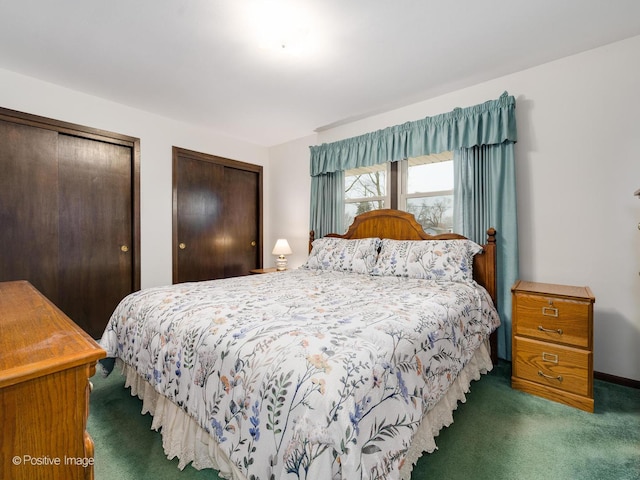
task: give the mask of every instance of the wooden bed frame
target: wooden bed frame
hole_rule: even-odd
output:
[[[345,234],[339,234],[331,233],[325,236],[332,237],[350,239],[368,238],[373,237],[401,240],[428,240],[467,239],[459,234],[451,233],[436,235],[431,235],[425,232],[422,227],[416,220],[413,214],[398,210],[386,209],[368,211],[357,216]],[[483,252],[474,256],[473,275],[475,281],[487,290],[497,307],[496,247],[496,232],[495,228],[488,228],[487,233],[487,240],[483,247]],[[497,363],[497,337],[495,331],[490,338],[492,362]],[[311,251],[312,243],[315,238],[314,232],[311,230],[309,240],[309,251]]]

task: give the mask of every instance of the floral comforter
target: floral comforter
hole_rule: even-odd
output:
[[[299,269],[285,272],[146,289],[127,296],[116,309],[100,342],[110,357],[119,357],[157,390],[189,414],[215,438],[230,460],[249,479],[396,479],[407,448],[422,417],[442,396],[479,345],[500,322],[486,291],[474,283],[452,283]]]

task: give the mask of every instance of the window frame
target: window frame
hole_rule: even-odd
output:
[[[365,202],[372,202],[381,200],[392,209],[398,209],[403,211],[407,211],[407,201],[414,198],[423,198],[453,195],[455,189],[424,192],[408,193],[409,158],[397,161],[385,163],[386,169],[386,195],[382,196],[353,198],[346,199],[346,180],[350,173],[359,168],[352,169],[345,171],[344,201],[345,207],[344,214],[346,219],[347,207],[348,204],[355,204]],[[453,152],[444,152],[451,156],[438,160],[428,163],[435,163],[449,161],[453,160]],[[345,231],[350,225],[344,225]]]
[[[455,186],[448,190],[438,190],[408,193],[409,175],[409,158],[399,161],[400,173],[398,176],[398,191],[397,195],[398,201],[398,205],[397,209],[404,211],[408,211],[407,200],[418,198],[416,199],[443,196],[454,196]],[[453,152],[446,152],[444,158],[436,159],[425,164],[447,162],[452,162],[453,169]],[[448,229],[449,233],[453,232],[453,221],[451,225]],[[428,228],[422,225],[426,232]],[[438,154],[439,157],[445,154]],[[453,209],[453,205],[450,207]]]

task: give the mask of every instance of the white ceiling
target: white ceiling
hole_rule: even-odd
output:
[[[0,0],[0,67],[164,116],[203,126],[233,137],[268,147],[311,134],[317,129],[403,106],[622,39],[640,35],[640,0],[272,0]],[[261,47],[266,27],[278,24],[285,37],[274,38],[279,47],[270,50]]]

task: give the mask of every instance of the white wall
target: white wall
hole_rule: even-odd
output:
[[[266,166],[268,158],[268,149],[225,137],[201,128],[172,120],[24,76],[0,69],[0,106],[11,109],[136,137],[141,139],[141,287],[146,287],[172,283],[172,145],[258,165]],[[265,194],[265,212],[264,233],[266,239],[269,235],[268,198]],[[264,171],[265,186],[269,181],[269,175],[266,167]],[[265,253],[265,261],[269,259]]]
[[[430,100],[328,130],[302,140],[314,144],[335,141],[394,125],[495,99],[505,90],[516,97],[519,140],[516,146],[520,261],[521,278],[534,281],[590,286],[596,296],[594,327],[594,368],[598,371],[640,381],[640,200],[632,195],[640,186],[640,115],[640,36],[494,80]],[[280,192],[271,204],[280,217],[296,216],[296,229],[308,224],[308,211],[305,220],[298,219],[301,201],[308,205],[308,171],[299,166],[304,148],[295,141],[289,149],[284,146],[269,150],[271,169],[289,173],[272,177],[271,188]]]
[[[309,145],[315,144],[315,134],[269,149],[269,160],[270,181],[269,188],[269,202],[271,209],[270,237],[265,236],[265,244],[269,251],[264,260],[265,267],[275,266],[275,258],[270,254],[277,238],[287,238],[293,253],[288,258],[288,267],[295,268],[303,264],[308,255],[310,195],[310,184]]]

